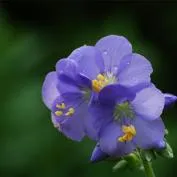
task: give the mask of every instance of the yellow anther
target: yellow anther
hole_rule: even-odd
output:
[[[92,80],[92,87],[95,92],[99,92],[101,90],[101,86],[100,86],[98,81],[96,80]]]
[[[125,134],[129,134],[136,135],[136,131],[134,126],[132,125],[128,126],[122,126],[122,130]]]
[[[92,85],[98,85],[98,81],[96,80],[92,80]]]
[[[100,74],[98,74],[97,77],[97,79],[92,80],[92,87],[95,92],[99,92],[107,83],[108,81],[104,75]]]
[[[115,76],[111,73],[107,73],[103,74],[98,74],[96,78],[97,79],[92,80],[92,87],[93,91],[98,92],[100,92],[101,89],[106,86],[106,85],[115,83],[117,80]]]
[[[74,114],[75,110],[74,108],[69,108],[67,113],[65,113],[65,116],[72,116]]]
[[[123,136],[118,138],[118,141],[123,142],[127,141],[126,140],[126,136],[125,135]]]
[[[56,107],[60,109],[65,109],[66,107],[64,103],[60,103],[62,104],[57,104]]]
[[[122,126],[122,130],[124,134],[124,135],[118,138],[118,141],[122,142],[131,141],[136,134],[136,130],[134,126],[132,125],[128,126]]]
[[[98,82],[98,86],[103,87],[104,86],[104,82],[100,80],[96,81]]]
[[[63,113],[62,111],[56,111],[55,114],[56,116],[60,116],[64,114]]]
[[[105,80],[105,78],[102,74],[98,74],[97,79],[103,81]]]
[[[74,108],[69,108],[69,112],[73,114],[74,114],[75,111]]]

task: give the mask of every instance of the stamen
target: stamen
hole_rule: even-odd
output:
[[[57,103],[56,108],[62,109],[65,109],[66,108],[65,103],[60,103],[62,104],[58,104]]]
[[[105,80],[105,78],[102,74],[98,74],[97,79],[103,81]]]
[[[73,108],[69,108],[68,112],[64,114],[66,115],[64,116],[71,116],[75,113],[75,109]]]
[[[122,132],[123,130],[124,135],[118,138],[118,141],[123,142],[131,141],[136,134],[136,130],[134,126],[133,125],[127,126],[123,125],[122,128]]]
[[[100,74],[98,74],[97,77],[97,79],[92,80],[92,89],[96,92],[100,92],[100,91],[104,86],[108,84],[108,80],[104,75]]]
[[[56,116],[60,116],[64,114],[63,113],[62,111],[56,111],[55,114]]]
[[[127,133],[131,133],[133,135],[137,134],[136,133],[135,127],[133,125],[127,126],[123,125],[122,127],[122,131],[126,134]]]
[[[55,115],[58,116],[62,116],[64,114],[66,116],[71,116],[75,113],[75,109],[72,107],[66,109],[66,107],[65,103],[60,103],[62,104],[56,104],[56,108],[60,109],[56,111],[55,110]]]

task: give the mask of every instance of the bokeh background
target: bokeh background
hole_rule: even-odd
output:
[[[50,113],[41,101],[41,87],[45,76],[49,71],[54,70],[55,63],[61,58],[68,56],[74,49],[85,44],[90,45],[94,45],[97,40],[105,35],[112,34],[122,35],[128,38],[131,42],[135,51],[147,57],[152,63],[154,70],[152,77],[153,82],[164,92],[169,92],[177,95],[177,3],[120,3],[112,2],[108,3],[104,2],[65,2],[47,0],[43,1],[10,1],[0,2],[0,101],[0,177],[69,177],[73,176],[82,177],[113,177],[144,176],[141,172],[120,171],[113,173],[112,170],[113,163],[107,162],[103,162],[96,164],[91,164],[89,161],[90,155],[95,143],[87,139],[79,143],[68,140],[54,129],[50,119]],[[170,133],[168,139],[174,149],[174,155],[177,151],[177,106],[173,105],[162,116]],[[162,159],[158,159],[154,164],[155,171],[158,177],[163,177],[176,176],[176,171],[177,158],[170,160]]]

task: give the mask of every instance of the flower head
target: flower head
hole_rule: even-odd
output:
[[[93,124],[92,120],[94,116],[89,112],[89,107],[96,101],[98,97],[106,99],[108,104],[113,105],[113,99],[111,98],[117,95],[122,97],[123,90],[119,93],[115,90],[117,86],[123,88],[129,89],[134,93],[138,92],[150,85],[150,76],[152,72],[152,68],[150,62],[140,55],[132,52],[132,47],[128,40],[121,36],[111,35],[103,38],[98,41],[95,46],[83,46],[75,50],[66,58],[59,60],[56,65],[56,71],[51,72],[47,75],[43,84],[42,92],[43,100],[47,107],[51,110],[52,116],[52,121],[55,127],[65,135],[71,139],[80,141],[85,135],[89,136],[92,140],[98,140],[99,136],[97,127]],[[122,116],[130,118],[136,116],[129,102],[123,102],[115,107],[113,114],[118,121],[120,121]],[[134,98],[133,94],[129,92],[125,92],[130,101]],[[130,133],[124,135],[124,139],[129,136],[130,139]],[[101,111],[105,112],[106,109]]]
[[[136,93],[130,89],[117,85],[111,85],[108,87],[106,87],[100,92],[97,103],[93,104],[90,110],[94,116],[93,123],[98,132],[100,139],[99,141],[101,150],[111,156],[117,156],[117,157],[128,154],[137,148],[147,149],[152,148],[158,148],[163,141],[165,128],[160,116],[163,110],[165,102],[164,95],[157,89],[152,85]],[[112,96],[108,93],[114,93]]]
[[[132,52],[132,47],[128,40],[121,36],[112,35],[101,38],[94,46],[83,46],[74,50],[66,59],[61,59],[57,62],[55,71],[48,73],[44,81],[42,89],[42,95],[44,103],[51,110],[51,118],[55,128],[69,138],[73,140],[80,141],[86,136],[97,142],[90,160],[96,162],[103,160],[120,160],[113,168],[114,170],[127,165],[132,169],[136,167],[141,168],[143,163],[147,165],[154,156],[158,154],[164,157],[173,158],[172,150],[166,139],[166,131],[161,116],[163,109],[177,100],[176,96],[167,93],[163,94],[151,82],[150,76],[153,71],[150,62],[141,55]]]
[[[42,90],[43,100],[47,107],[51,110],[52,116],[52,121],[55,127],[66,136],[74,140],[80,141],[86,134],[92,138],[92,139],[96,139],[96,135],[94,130],[93,130],[91,125],[87,121],[89,116],[88,111],[88,104],[85,93],[87,91],[78,89],[78,86],[74,85],[70,85],[63,82],[59,80],[56,72],[50,72],[46,77],[43,86]]]
[[[92,102],[92,100],[96,99],[101,90],[109,85],[116,84],[132,88],[137,91],[140,90],[150,84],[150,75],[152,72],[151,64],[142,56],[137,54],[133,54],[131,45],[127,39],[121,36],[111,35],[99,40],[95,46],[83,46],[73,51],[67,58],[59,60],[56,65],[56,71],[52,72],[47,75],[43,85],[43,98],[44,102],[52,112],[52,120],[55,120],[63,133],[74,140],[81,140],[86,135],[95,140],[98,138],[96,131],[90,121],[90,115],[88,111],[88,107]],[[62,108],[61,105],[65,105]]]

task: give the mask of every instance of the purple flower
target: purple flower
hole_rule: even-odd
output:
[[[98,140],[98,134],[91,121],[92,117],[88,110],[88,105],[92,104],[93,100],[96,100],[99,92],[104,88],[110,85],[115,84],[129,88],[136,92],[150,84],[150,75],[152,71],[151,63],[142,56],[132,52],[132,47],[128,40],[122,36],[110,35],[99,40],[95,46],[83,46],[75,50],[69,55],[67,59],[62,59],[57,62],[56,67],[56,71],[48,74],[44,82],[42,92],[44,102],[51,111],[52,113],[52,120],[55,126],[68,137],[74,140],[81,140],[86,135],[95,140]],[[113,92],[108,94],[113,95]]]
[[[94,129],[93,131],[93,127],[86,121],[89,119],[87,98],[86,100],[85,96],[87,96],[83,94],[84,90],[80,90],[77,86],[69,85],[59,80],[57,76],[57,72],[50,72],[46,77],[43,86],[42,90],[43,100],[47,107],[51,110],[52,114],[51,113],[52,121],[53,123],[56,128],[66,136],[71,139],[74,140],[80,141],[86,134],[92,138],[92,139],[96,139],[96,135]],[[64,93],[62,92],[67,91]]]
[[[92,153],[91,158],[90,157],[91,162],[98,162],[104,160],[110,156],[108,154],[103,152],[101,149],[99,144],[97,143]]]
[[[177,97],[174,95],[167,93],[164,94],[165,100],[165,106],[167,107],[177,101]]]
[[[115,156],[119,157],[129,153],[138,148],[146,149],[155,148],[161,148],[164,136],[164,130],[165,128],[160,116],[163,110],[165,102],[164,95],[157,89],[152,85],[136,93],[130,89],[119,85],[113,84],[102,89],[99,95],[98,99],[99,101],[91,106],[90,109],[94,117],[93,124],[97,130],[99,135],[99,141],[101,150],[111,156]]]
[[[123,86],[128,87],[134,87],[139,86],[138,91],[140,88],[140,86],[143,87],[150,83],[150,75],[152,72],[152,68],[150,62],[140,55],[135,53],[132,53],[132,49],[131,45],[127,39],[121,36],[110,35],[101,39],[97,42],[95,46],[84,46],[77,49],[72,52],[68,59],[61,60],[57,63],[56,68],[58,74],[61,80],[70,85],[75,85],[92,90],[93,92],[98,93],[102,90],[101,89],[108,85],[116,83]]]

